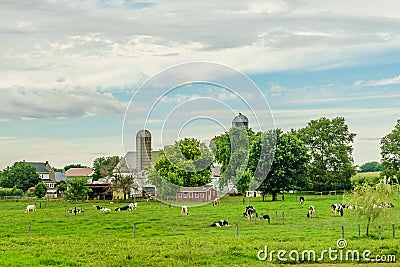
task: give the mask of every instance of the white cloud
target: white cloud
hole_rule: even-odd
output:
[[[383,79],[375,80],[363,81],[365,80],[359,80],[354,83],[354,86],[358,87],[363,86],[378,86],[393,85],[400,84],[400,75],[398,76]]]

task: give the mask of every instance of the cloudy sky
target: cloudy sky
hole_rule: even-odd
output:
[[[153,148],[157,149],[181,137],[190,136],[206,140],[225,131],[229,126],[234,115],[241,112],[249,117],[251,126],[262,129],[276,127],[286,130],[303,127],[314,118],[344,116],[351,131],[357,134],[354,146],[354,159],[356,164],[380,159],[379,139],[392,130],[400,114],[400,2],[393,0],[371,1],[359,0],[337,1],[313,0],[223,1],[130,1],[116,0],[12,1],[2,0],[0,6],[0,169],[19,161],[48,161],[58,169],[72,163],[79,163],[91,166],[94,159],[102,156],[121,155],[132,148],[136,132],[143,128],[149,128],[153,135]],[[235,77],[244,83],[224,81],[222,75],[232,70],[236,71]],[[183,64],[193,61],[206,63],[189,67],[191,73],[181,72]],[[274,126],[270,122],[267,113],[273,116]],[[224,70],[212,68],[214,63]],[[252,81],[253,85],[245,83],[246,78]]]

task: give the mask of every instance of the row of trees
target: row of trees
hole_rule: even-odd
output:
[[[261,191],[263,195],[272,194],[273,201],[277,199],[277,195],[281,190],[295,189],[321,191],[352,189],[351,178],[356,172],[352,156],[353,150],[352,146],[356,134],[351,132],[343,117],[338,117],[330,119],[324,117],[309,122],[306,127],[296,130],[285,132],[280,129],[258,132],[246,127],[234,127],[227,132],[214,138],[211,143],[212,153],[199,140],[187,138],[179,141],[161,151],[161,158],[155,165],[149,176],[152,183],[167,195],[177,191],[176,186],[201,186],[210,182],[210,168],[214,162],[221,164],[220,189],[224,188],[230,184],[234,184],[239,192],[243,193],[249,189]],[[400,119],[394,130],[381,140],[382,164],[366,164],[365,169],[382,167],[382,174],[389,177],[398,176],[400,167]]]

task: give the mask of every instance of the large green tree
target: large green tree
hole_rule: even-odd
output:
[[[63,168],[64,172],[72,168],[88,168],[88,166],[83,165],[79,163],[77,164],[71,164],[67,165]]]
[[[205,185],[211,181],[211,168],[213,160],[213,156],[212,153],[205,144],[194,138],[186,138],[176,142],[174,145],[167,146],[162,150],[160,152],[160,159],[153,165],[158,174],[164,179],[178,186],[189,186],[196,187]]]
[[[3,171],[0,177],[0,187],[12,188],[15,187],[20,189],[26,192],[28,188],[35,186],[41,180],[39,176],[36,172],[36,168],[32,166],[23,162],[16,162],[11,167],[4,170]]]
[[[277,200],[277,194],[283,190],[304,188],[307,180],[305,175],[308,169],[309,157],[307,150],[302,141],[297,138],[295,134],[291,133],[284,133],[281,129],[275,130],[276,139],[276,143],[272,165],[267,175],[261,184],[259,188],[263,196],[263,201],[266,194],[271,193],[273,202]],[[271,132],[262,134],[265,141],[270,139]],[[265,161],[261,156],[260,161]]]
[[[86,186],[88,182],[86,177],[76,177],[74,178],[70,178],[66,180],[67,188],[65,192],[65,196],[67,199],[77,201],[86,199],[89,192],[93,191],[92,190]]]
[[[212,139],[211,146],[215,156],[215,161],[221,164],[221,176],[219,180],[219,186],[221,190],[230,184],[234,184],[239,192],[243,194],[249,189],[257,162],[251,158],[252,152],[251,152],[254,146],[255,134],[249,127],[232,127],[229,131]]]
[[[381,173],[381,176],[394,177],[400,178],[400,119],[399,119],[393,130],[388,134],[382,138],[380,143],[381,147],[381,154],[382,160],[381,160],[383,167],[384,165],[384,169]]]
[[[93,165],[94,170],[92,178],[93,178],[93,181],[96,181],[100,179],[100,178],[109,177],[113,175],[113,171],[116,166],[120,161],[122,157],[116,156],[111,156],[107,157],[100,157],[95,159]]]
[[[343,117],[338,117],[330,119],[324,117],[317,120],[313,120],[304,128],[297,131],[299,137],[304,143],[308,149],[311,159],[309,175],[311,182],[311,189],[319,191],[343,189],[351,189],[351,184],[350,178],[355,174],[355,168],[353,165],[353,159],[352,155],[353,149],[352,144],[356,135],[350,132],[348,127]]]

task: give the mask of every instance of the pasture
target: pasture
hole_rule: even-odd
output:
[[[171,206],[155,201],[138,201],[138,209],[133,212],[113,210],[128,203],[86,202],[76,205],[78,209],[83,209],[85,213],[75,214],[66,213],[66,209],[73,209],[75,205],[65,201],[45,201],[39,206],[38,201],[36,212],[24,213],[26,206],[33,202],[15,201],[0,201],[0,266],[277,266],[295,264],[326,266],[353,266],[358,263],[337,260],[333,262],[327,256],[322,260],[298,262],[289,260],[285,262],[278,260],[276,253],[280,250],[291,251],[315,250],[318,259],[320,251],[337,248],[337,240],[341,238],[341,226],[344,226],[347,249],[363,251],[367,249],[372,251],[372,255],[395,255],[398,263],[385,263],[378,266],[399,266],[400,258],[400,199],[393,200],[395,207],[386,211],[385,217],[373,223],[370,229],[370,237],[365,236],[365,221],[361,220],[351,210],[344,210],[344,217],[333,216],[330,207],[332,203],[343,203],[342,196],[305,195],[305,205],[299,205],[299,195],[286,194],[284,201],[273,202],[269,201],[263,202],[258,198],[226,197],[221,199],[220,205],[214,206],[210,203],[203,206],[189,207],[189,215],[182,215],[180,207]],[[255,223],[242,216],[247,205],[254,205],[259,216]],[[276,251],[273,260],[260,261],[256,254],[265,248]],[[221,219],[227,220],[231,226],[227,227],[211,227],[210,224]],[[309,204],[315,206],[315,218],[306,218]],[[100,212],[92,205],[100,205],[111,209],[111,212]],[[271,223],[259,220],[261,213],[271,216]],[[392,238],[392,224],[395,225],[396,237]],[[378,226],[381,226],[382,236],[378,240]],[[357,234],[358,224],[361,224],[361,237]],[[136,235],[134,235],[134,223],[136,227]],[[364,265],[364,260],[357,264]],[[367,266],[375,266],[372,262]],[[284,221],[281,220],[284,211]]]

